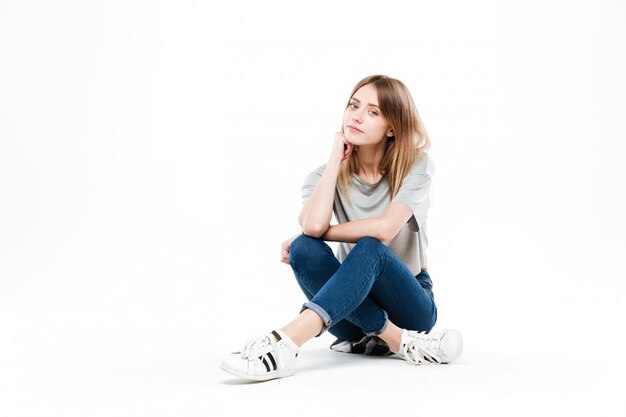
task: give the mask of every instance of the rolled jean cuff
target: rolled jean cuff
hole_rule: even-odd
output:
[[[318,337],[326,331],[331,325],[331,319],[329,315],[323,308],[316,304],[312,302],[308,302],[303,305],[300,311],[301,312],[308,308],[318,314],[322,320],[324,324],[322,329],[316,337]]]
[[[384,313],[384,323],[383,327],[379,330],[367,332],[363,332],[367,335],[365,336],[377,336],[381,333],[385,331],[389,323],[388,316],[387,312],[384,310],[381,311]]]

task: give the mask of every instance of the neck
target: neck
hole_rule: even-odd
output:
[[[384,153],[385,146],[382,140],[380,144],[367,146],[359,146],[358,151],[358,158],[359,166],[358,175],[367,182],[374,183],[378,182],[382,178],[381,163]]]

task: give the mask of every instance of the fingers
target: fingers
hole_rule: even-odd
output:
[[[354,148],[354,145],[348,142],[346,142],[346,145],[344,149],[344,159],[348,158],[351,154]]]
[[[340,156],[341,160],[345,160],[350,156],[354,149],[354,145],[348,141],[347,137],[343,131],[340,131],[335,133],[335,141],[333,153],[335,151],[337,156]]]
[[[281,248],[281,258],[280,260],[282,263],[289,264],[289,246],[290,248],[289,241],[288,241],[282,243]]]

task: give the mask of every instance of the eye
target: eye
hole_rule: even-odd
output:
[[[353,102],[349,104],[349,108],[354,109],[358,108],[358,105],[355,103]]]
[[[370,115],[375,116],[379,115],[377,114],[379,113],[375,110],[371,109],[370,111]]]

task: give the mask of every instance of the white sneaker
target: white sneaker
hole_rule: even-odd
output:
[[[220,366],[221,369],[234,375],[242,378],[259,381],[263,381],[277,378],[290,376],[294,374],[296,362],[299,350],[298,346],[283,332],[279,330],[275,330],[270,333],[261,337],[250,340],[243,348],[240,352],[234,352],[224,359]]]
[[[429,332],[431,333],[404,330],[401,339],[400,350],[399,355],[412,364],[417,365],[427,362],[442,364],[452,362],[460,357],[462,350],[462,337],[459,331],[453,330],[444,330],[440,332]]]

